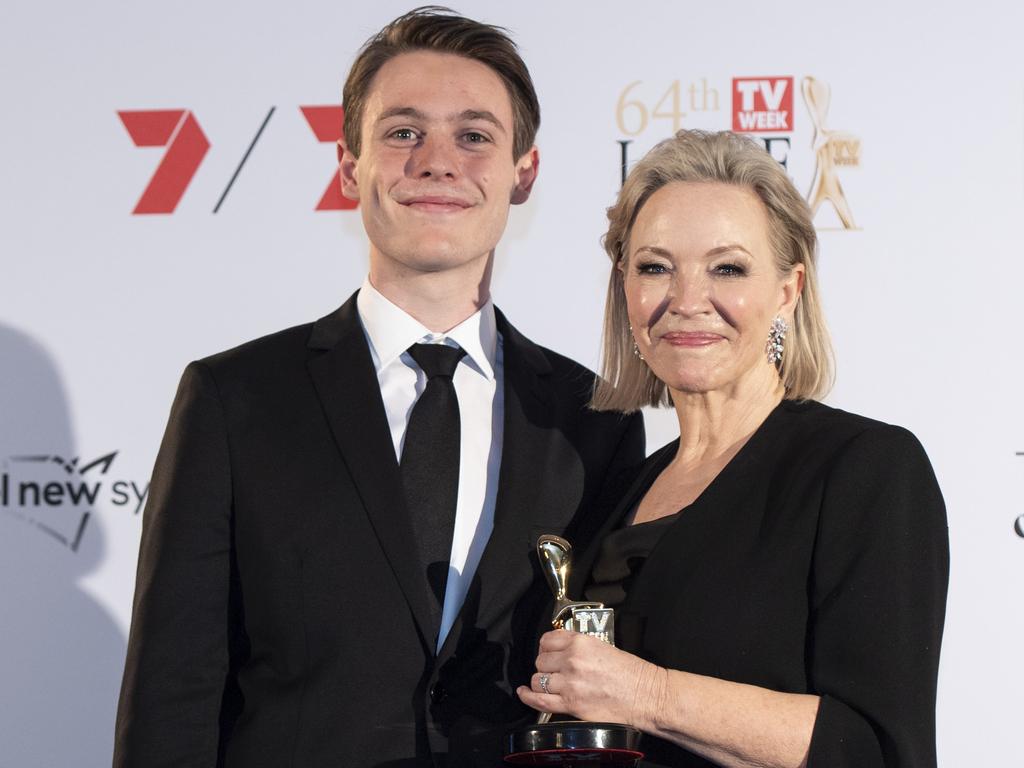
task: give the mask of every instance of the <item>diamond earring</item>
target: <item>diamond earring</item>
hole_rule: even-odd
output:
[[[644,357],[640,352],[633,333],[632,325],[629,328],[633,346],[633,353],[635,357],[644,362]]]
[[[766,355],[768,362],[780,369],[784,351],[784,341],[790,327],[782,317],[776,316],[772,322],[765,349]]]

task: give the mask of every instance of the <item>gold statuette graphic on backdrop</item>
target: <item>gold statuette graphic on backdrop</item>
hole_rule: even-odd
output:
[[[860,162],[861,143],[859,138],[847,132],[830,130],[825,126],[830,103],[830,86],[812,77],[805,77],[801,84],[802,95],[814,126],[812,148],[815,152],[816,166],[810,190],[807,197],[813,219],[822,203],[827,200],[831,203],[845,229],[857,229],[850,207],[838,177],[837,166],[858,167]]]
[[[541,713],[536,725],[518,729],[508,735],[505,762],[516,765],[585,765],[599,763],[609,768],[632,768],[644,755],[637,749],[640,733],[637,729],[621,724],[562,719],[553,721],[550,713]],[[568,541],[556,535],[546,534],[539,537],[536,549],[541,566],[555,599],[551,622],[554,629],[562,629],[588,634],[614,646],[614,609],[605,607],[602,603],[571,600],[567,595],[571,564],[572,547]]]

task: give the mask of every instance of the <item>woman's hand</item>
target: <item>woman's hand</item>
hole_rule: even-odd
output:
[[[538,671],[532,676],[530,687],[520,686],[516,692],[524,703],[542,712],[560,713],[590,721],[625,723],[644,730],[649,729],[664,697],[667,671],[591,636],[571,631],[555,630],[544,634],[540,641],[536,667]],[[541,677],[545,676],[547,694],[543,689]]]
[[[593,637],[560,629],[543,634],[530,687],[521,686],[516,690],[523,703],[543,712],[560,713],[589,721],[623,723],[668,740],[727,768],[748,768],[752,766],[804,766],[820,700],[816,695],[785,693],[677,670],[666,670]],[[547,694],[541,686],[541,676],[546,676]]]

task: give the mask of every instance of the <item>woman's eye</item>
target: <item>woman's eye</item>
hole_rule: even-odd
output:
[[[715,265],[714,271],[718,274],[729,276],[741,276],[746,274],[746,270],[741,265],[730,263],[723,264]]]
[[[639,274],[663,274],[668,272],[668,268],[663,264],[655,262],[642,262],[637,265],[636,269]]]

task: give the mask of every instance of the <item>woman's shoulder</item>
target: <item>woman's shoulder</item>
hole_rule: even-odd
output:
[[[915,435],[906,428],[825,405],[819,402],[808,401],[784,401],[773,415],[778,417],[774,425],[775,435],[774,444],[779,456],[784,462],[827,467],[840,463],[887,474],[912,468],[931,469],[925,450]]]
[[[758,467],[770,475],[785,475],[793,473],[804,477],[829,472],[838,465],[880,471],[884,474],[902,468],[917,467],[931,469],[925,450],[914,434],[905,428],[810,400],[783,400],[751,438],[746,448],[741,451],[738,462],[748,467]],[[633,483],[641,485],[653,479],[673,459],[678,447],[677,438],[654,452],[630,473]]]
[[[773,416],[778,416],[776,428],[791,435],[798,440],[809,443],[842,445],[852,442],[897,446],[920,445],[913,433],[903,427],[833,407],[811,400],[784,400]]]

